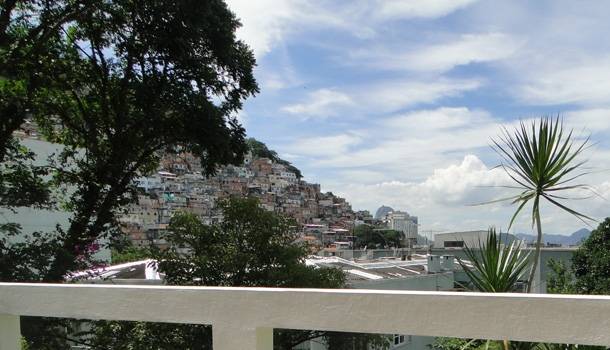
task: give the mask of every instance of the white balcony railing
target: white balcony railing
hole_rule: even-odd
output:
[[[610,296],[538,295],[358,290],[192,287],[105,285],[73,285],[0,283],[0,350],[19,349],[19,315],[74,318],[205,324],[212,325],[214,350],[249,349],[272,350],[272,328],[329,330],[336,331],[491,339],[596,345],[610,345]]]

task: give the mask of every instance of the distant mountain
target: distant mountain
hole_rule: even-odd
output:
[[[587,238],[590,234],[590,230],[584,228],[575,232],[568,236],[564,235],[552,234],[543,234],[543,244],[551,243],[552,244],[559,244],[567,246],[572,245],[576,245],[580,244],[582,240]],[[519,233],[515,235],[518,237],[518,238],[527,242],[533,242],[536,240],[536,236],[528,234]]]
[[[387,215],[389,213],[394,211],[395,210],[390,207],[382,205],[381,207],[377,209],[375,216],[375,219],[381,219]]]

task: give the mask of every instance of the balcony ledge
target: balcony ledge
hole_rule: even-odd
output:
[[[325,330],[334,331],[452,337],[596,345],[610,345],[610,296],[436,292],[362,290],[209,287],[56,284],[0,283],[0,339],[15,333],[14,322],[18,315],[92,319],[203,324],[213,325],[215,349],[232,349],[237,348],[270,349],[272,328]],[[252,336],[230,337],[236,331]],[[234,343],[249,339],[250,345]]]

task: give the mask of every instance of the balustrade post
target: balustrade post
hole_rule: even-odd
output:
[[[213,350],[233,350],[237,349],[268,350],[273,350],[273,328],[251,328],[225,327],[217,325],[212,325],[213,341]]]
[[[0,314],[0,350],[20,350],[21,346],[20,341],[21,341],[20,326],[20,317],[13,315]]]

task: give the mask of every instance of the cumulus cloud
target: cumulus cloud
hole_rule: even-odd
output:
[[[502,170],[488,168],[477,156],[470,154],[465,156],[459,164],[450,164],[443,168],[438,168],[422,182],[405,182],[396,180],[378,183],[368,187],[373,191],[376,188],[389,189],[396,192],[396,196],[405,195],[405,199],[412,200],[416,198],[419,205],[473,205],[494,199],[501,191],[499,186],[508,184],[508,178]]]
[[[345,181],[338,181],[325,188],[348,198],[356,208],[364,208],[373,211],[382,204],[419,216],[422,227],[420,233],[429,230],[464,230],[485,229],[491,225],[506,229],[516,207],[508,202],[474,205],[509,196],[514,195],[516,190],[500,187],[512,183],[502,170],[492,168],[483,163],[477,156],[471,154],[465,156],[461,161],[434,169],[431,174],[421,181],[415,182],[394,180],[369,183]],[[570,214],[546,202],[542,202],[542,214],[545,232],[569,234],[585,225]],[[596,198],[589,201],[572,201],[565,204],[579,211],[600,219],[609,215],[607,209],[607,201],[601,198]],[[518,218],[513,228],[512,232],[532,232],[530,206]],[[610,195],[610,182],[606,181],[596,187],[601,194]]]
[[[440,107],[412,111],[384,118],[359,130],[353,130],[346,134],[313,138],[308,142],[299,142],[290,151],[303,157],[316,174],[313,180],[322,179],[323,188],[345,196],[355,208],[373,210],[382,204],[405,210],[420,217],[424,229],[448,229],[455,230],[484,229],[491,225],[506,228],[515,208],[507,202],[478,206],[474,205],[516,194],[516,190],[503,187],[512,183],[503,170],[492,168],[500,161],[489,147],[490,138],[497,135],[505,121],[483,110],[463,107]],[[570,233],[584,225],[570,215],[545,202],[543,209],[545,220],[545,229],[561,233]],[[607,202],[599,198],[594,198],[586,204],[582,201],[569,202],[575,209],[596,217],[607,216]],[[610,184],[605,173],[587,176],[586,182],[591,184],[604,196],[610,195]],[[531,232],[531,219],[525,211],[517,220],[514,229],[518,232]],[[593,154],[592,163],[601,164],[610,157],[604,150],[598,150]],[[488,158],[489,165],[482,161],[483,157]],[[509,121],[509,127],[516,122]]]
[[[366,184],[348,182],[334,185],[333,190],[348,197],[354,206],[361,208],[366,208],[373,211],[382,204],[389,205],[394,208],[404,210],[420,217],[422,224],[425,228],[482,229],[495,224],[500,225],[503,221],[508,208],[504,208],[500,205],[480,206],[472,206],[471,204],[495,198],[502,193],[502,189],[493,187],[482,187],[500,185],[506,183],[506,176],[497,169],[493,170],[488,167],[475,155],[467,155],[459,162],[435,169],[427,178],[419,182],[408,182],[396,180]]]
[[[469,154],[465,156],[461,164],[455,165],[451,165],[446,168],[435,169],[433,175],[427,178],[419,187],[422,193],[425,193],[433,198],[437,202],[449,204],[474,204],[481,201],[480,196],[473,195],[479,192],[482,186],[490,187],[504,185],[508,184],[508,178],[504,172],[496,168],[491,171],[477,156]]]

